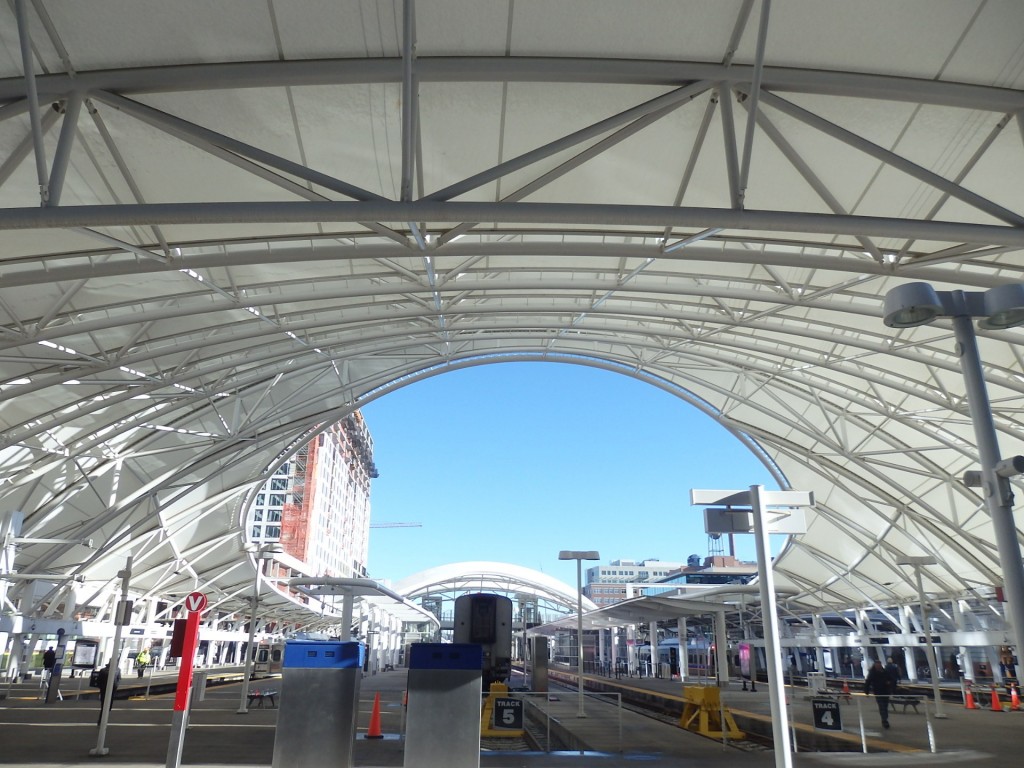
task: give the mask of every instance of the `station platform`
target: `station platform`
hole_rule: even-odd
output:
[[[105,742],[110,754],[98,760],[88,753],[96,745],[98,704],[95,689],[48,705],[39,699],[37,687],[19,685],[0,704],[0,764],[38,768],[74,768],[103,762],[134,768],[165,766],[173,695],[161,693],[115,701]],[[738,748],[691,733],[588,695],[585,701],[586,718],[579,718],[577,692],[562,688],[542,698],[545,712],[576,739],[576,749],[556,753],[507,751],[493,745],[481,754],[481,767],[556,768],[571,766],[607,768],[636,768],[638,762],[650,768],[713,766],[724,768],[771,768],[776,762],[771,748]],[[891,715],[891,728],[882,731],[874,701],[855,695],[842,708],[845,735],[860,747],[858,708],[859,700],[871,749],[886,750],[864,754],[860,752],[798,753],[793,760],[795,766],[842,765],[900,766],[949,764],[1005,767],[1018,764],[1024,713],[966,709],[949,704],[944,720],[911,711]],[[270,704],[239,716],[240,681],[207,688],[205,699],[194,704],[181,765],[206,767],[229,766],[264,768],[271,765],[277,712]],[[361,735],[367,730],[374,694],[381,692],[381,723],[384,739],[356,740],[353,766],[403,766],[404,756],[402,696],[407,682],[405,669],[366,676],[361,683],[359,725]],[[739,717],[769,718],[767,687],[759,684],[757,693],[742,691],[736,682],[723,695],[728,707]],[[791,695],[793,718],[798,730],[811,727],[812,717],[806,689],[796,687]],[[680,681],[632,678],[617,682],[666,695],[681,695]],[[930,752],[927,722],[931,720],[937,752]],[[271,689],[273,679],[253,682],[253,689]]]
[[[929,697],[919,697],[917,707],[890,706],[890,729],[883,728],[875,699],[858,692],[862,688],[854,683],[849,696],[837,695],[833,697],[839,704],[843,728],[841,732],[829,732],[830,738],[845,741],[842,747],[851,751],[800,752],[794,755],[795,765],[937,765],[941,764],[1014,765],[1020,760],[1021,738],[1024,733],[1024,711],[1006,711],[1005,696],[1003,711],[992,711],[989,693],[977,694],[977,709],[967,711],[962,704],[942,701],[941,717],[936,717],[935,702]],[[734,680],[722,693],[722,698],[740,727],[771,733],[771,715],[767,684],[758,682],[756,691],[742,689],[740,682]],[[788,712],[791,724],[790,732],[796,731],[796,741],[802,747],[813,740],[815,732],[811,697],[807,687],[787,687]],[[682,699],[683,683],[677,680],[644,677],[615,679],[586,675],[587,683],[618,685]],[[865,744],[870,753],[863,754]]]

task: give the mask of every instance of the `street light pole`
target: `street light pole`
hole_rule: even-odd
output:
[[[1009,478],[996,470],[1001,462],[999,447],[974,329],[968,316],[957,316],[952,320],[961,356],[961,367],[965,382],[968,405],[973,424],[982,471],[987,507],[992,521],[1000,563],[1004,578],[1005,596],[1010,609],[1010,618],[1016,641],[1017,654],[1024,653],[1024,569],[1013,510],[1013,495]]]
[[[248,695],[255,657],[254,648],[257,613],[259,599],[260,585],[264,561],[283,551],[282,545],[278,542],[268,542],[256,548],[254,560],[255,572],[249,624],[248,642],[246,648],[246,662],[238,710],[235,714],[248,714]]]
[[[257,569],[251,601],[251,607],[249,624],[248,641],[246,647],[246,660],[239,706],[236,714],[248,714],[248,701],[249,685],[252,674],[254,658],[254,651],[253,646],[255,639],[257,612],[259,596],[261,559],[257,558],[256,563]]]
[[[925,634],[931,675],[931,683],[935,704],[935,710],[934,717],[939,718],[947,717],[942,710],[940,685],[939,684],[939,667],[926,607],[921,570],[921,566],[937,564],[937,560],[929,555],[920,557],[906,557],[899,560],[898,565],[909,565],[913,567],[919,599],[922,628]]]
[[[972,318],[981,318],[980,325],[986,329],[1002,330],[1024,324],[1024,284],[1005,284],[984,292],[937,291],[928,283],[908,283],[895,288],[886,293],[883,321],[887,326],[901,328],[927,324],[939,317],[951,317],[965,385],[965,392],[977,444],[984,497],[991,521],[1001,569],[1003,574],[1006,601],[1017,654],[1024,653],[1024,568],[1012,506],[1013,496],[1009,478],[1017,474],[1018,458],[1002,461]]]
[[[582,614],[582,559],[576,559],[577,573],[577,656],[578,678],[578,717],[585,717],[584,705],[583,682],[584,670],[582,640],[583,625]]]
[[[749,491],[758,568],[758,579],[764,635],[770,711],[772,716],[773,741],[777,767],[792,768],[792,760],[787,729],[787,705],[784,679],[779,656],[781,643],[778,614],[771,557],[769,530],[765,500],[762,495],[764,488],[759,485],[752,485]]]
[[[108,670],[107,683],[101,695],[101,710],[98,735],[96,746],[89,751],[90,756],[97,757],[107,756],[109,749],[105,745],[105,739],[114,689],[117,687],[117,678],[119,674],[122,630],[124,625],[130,624],[128,593],[133,568],[133,554],[128,554],[124,570],[117,573],[121,578],[121,592],[115,615],[115,624],[112,653],[107,665]]]
[[[599,555],[597,551],[560,551],[559,560],[576,560],[577,566],[577,656],[578,678],[578,712],[577,717],[582,718],[586,717],[584,706],[584,671],[582,642],[583,638],[582,599],[582,560],[599,560]]]
[[[705,508],[705,529],[707,533],[754,533],[758,565],[758,579],[762,612],[774,752],[776,768],[793,768],[791,746],[787,727],[788,719],[784,680],[779,655],[781,643],[770,548],[770,533],[798,534],[806,531],[803,513],[798,507],[814,506],[813,493],[797,491],[768,491],[758,484],[745,491],[702,490],[691,489],[691,503],[695,505],[724,505],[725,509]],[[789,509],[781,512],[777,509],[770,514],[769,507]],[[750,676],[754,681],[753,667]]]

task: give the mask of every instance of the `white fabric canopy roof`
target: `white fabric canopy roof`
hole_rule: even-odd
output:
[[[979,464],[949,322],[894,332],[881,323],[882,295],[908,280],[976,291],[1024,279],[1024,47],[1024,4],[1012,2],[811,2],[547,0],[395,2],[19,2],[0,7],[0,510],[24,512],[23,538],[93,539],[103,547],[23,543],[15,564],[21,572],[83,577],[94,592],[110,586],[129,549],[136,555],[133,588],[150,595],[209,589],[219,604],[242,606],[254,573],[241,530],[245,500],[264,469],[312,428],[421,378],[468,366],[519,360],[562,362],[612,369],[665,389],[711,414],[775,469],[781,485],[815,492],[810,528],[776,560],[777,583],[811,606],[850,606],[909,599],[915,586],[896,562],[902,554],[935,555],[941,566],[926,568],[925,590],[940,594],[988,593],[1002,578],[982,497],[957,479]],[[1024,453],[1022,330],[980,332],[981,351],[1003,454]],[[52,593],[35,603],[56,610]]]
[[[440,565],[403,578],[394,584],[395,591],[411,600],[434,594],[442,594],[498,591],[548,601],[564,609],[575,611],[578,595],[577,590],[544,573],[514,564],[489,561],[469,561]],[[598,608],[588,597],[582,596],[583,610],[591,611]]]

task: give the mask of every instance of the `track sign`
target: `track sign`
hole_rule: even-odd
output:
[[[171,635],[170,646],[168,656],[176,658],[180,658],[183,652],[185,640],[185,636],[187,621],[186,619],[175,619],[173,622],[173,631]]]
[[[523,730],[523,703],[522,699],[504,698],[496,698],[494,702],[495,706],[494,710],[493,725],[494,729],[507,730]]]
[[[207,598],[205,594],[197,591],[189,594],[185,599],[184,604],[186,609],[189,613],[196,612],[200,612],[206,609],[208,602]]]
[[[841,731],[842,729],[840,706],[838,701],[831,699],[812,699],[814,725],[815,729],[822,730]]]

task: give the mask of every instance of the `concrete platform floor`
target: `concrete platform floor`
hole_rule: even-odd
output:
[[[105,742],[110,754],[102,758],[89,757],[90,749],[96,746],[98,701],[69,698],[46,706],[31,686],[17,686],[8,700],[0,701],[0,764],[40,768],[71,768],[102,763],[149,768],[165,765],[171,718],[172,695],[166,694],[115,702]],[[694,735],[673,726],[587,698],[585,719],[578,718],[578,702],[573,692],[561,692],[547,705],[554,717],[596,751],[583,753],[484,752],[480,764],[485,768],[636,767],[639,762],[647,768],[715,766],[722,768],[772,768],[777,764],[772,750],[745,751]],[[930,753],[925,714],[894,714],[889,731],[879,729],[877,710],[870,701],[863,709],[870,739],[904,751],[887,753],[804,753],[794,756],[795,766],[846,765],[897,766],[957,764],[983,767],[1019,765],[1024,713],[1003,713],[947,707],[948,718],[933,721],[933,733],[939,752]],[[216,766],[271,766],[277,710],[254,708],[246,715],[238,715],[240,683],[208,689],[205,700],[195,703],[181,764],[209,768]],[[361,685],[360,734],[367,730],[374,693],[381,692],[383,740],[357,739],[354,766],[403,766],[405,745],[401,738],[405,670],[364,677]],[[767,715],[768,695],[732,690],[725,696],[732,709]],[[810,706],[797,690],[793,712],[797,721],[810,721]],[[843,704],[844,730],[857,730],[856,703]],[[654,680],[646,683],[678,692],[680,683]]]

